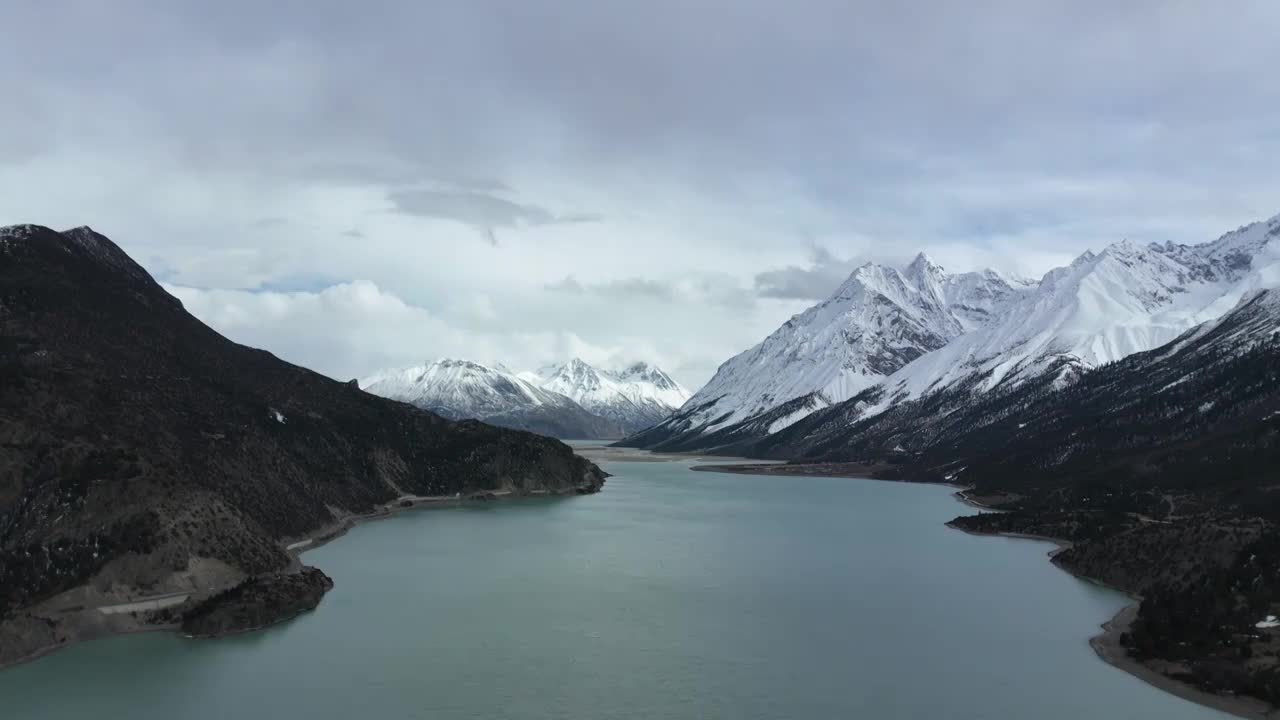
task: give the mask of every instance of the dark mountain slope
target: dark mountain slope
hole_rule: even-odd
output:
[[[37,225],[0,229],[0,619],[14,625],[72,623],[47,609],[52,596],[75,588],[74,601],[87,607],[171,591],[207,592],[254,575],[283,571],[293,566],[283,543],[380,509],[404,495],[445,496],[496,491],[566,493],[598,490],[604,474],[558,441],[472,422],[451,422],[408,405],[379,398],[282,361],[267,352],[233,344],[191,316],[110,240],[84,227],[61,234]],[[37,648],[29,631],[6,637],[0,621],[0,663]]]

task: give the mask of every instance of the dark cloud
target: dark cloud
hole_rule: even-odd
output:
[[[484,235],[492,245],[498,245],[495,229],[499,228],[528,227],[561,223],[599,222],[599,215],[579,215],[557,216],[546,209],[535,205],[517,203],[491,194],[465,190],[398,190],[390,193],[389,198],[397,212],[424,217],[451,220],[471,226]]]
[[[793,266],[759,272],[754,279],[754,288],[759,297],[781,299],[821,300],[829,296],[848,276],[858,263],[853,259],[838,259],[822,246],[814,246],[808,267]]]
[[[677,294],[675,286],[671,283],[639,278],[627,278],[599,283],[585,284],[579,282],[574,276],[570,275],[558,281],[546,284],[545,288],[550,291],[578,295],[591,295],[621,299],[644,299],[669,301],[675,299]]]
[[[352,228],[345,231],[340,234],[344,237],[356,239],[363,239],[367,237],[363,232],[356,228]]]

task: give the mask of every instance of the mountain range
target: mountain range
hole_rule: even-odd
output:
[[[1099,253],[1086,252],[1068,266],[1049,271],[1037,282],[1008,277],[994,271],[949,274],[922,254],[903,270],[869,263],[855,270],[831,297],[794,317],[758,345],[723,363],[711,381],[665,422],[622,441],[627,445],[664,450],[715,450],[765,438],[821,410],[841,405],[840,415],[850,422],[882,413],[899,404],[958,386],[975,395],[1047,378],[1057,388],[1066,387],[1085,372],[1173,341],[1185,332],[1225,316],[1260,291],[1280,285],[1280,221],[1280,217],[1240,228],[1204,245],[1114,243]]]
[[[411,404],[452,419],[478,419],[488,423],[563,438],[586,439],[617,439],[659,423],[688,399],[689,393],[660,369],[641,361],[616,371],[601,370],[575,358],[563,364],[546,366],[531,372],[514,373],[501,365],[486,365],[466,360],[443,359],[424,365],[382,372],[363,380],[359,385],[369,392]]]

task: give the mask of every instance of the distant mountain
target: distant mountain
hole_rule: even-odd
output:
[[[966,332],[984,327],[1004,315],[1010,306],[1031,292],[1035,284],[991,271],[950,275],[922,253],[903,270],[869,263],[858,268],[828,299],[792,318],[761,343],[724,363],[709,383],[663,423],[627,440],[628,445],[675,450],[709,447],[726,435],[761,435],[776,431],[818,409],[837,404],[883,382],[887,377],[923,355],[939,349]]]
[[[199,602],[206,632],[246,630],[313,607],[330,582],[320,572],[299,573],[288,544],[340,530],[355,517],[386,512],[416,496],[594,492],[605,475],[561,442],[473,422],[458,422],[378,397],[280,360],[269,353],[232,343],[196,319],[109,239],[85,227],[59,233],[38,225],[0,227],[0,665],[77,639],[124,629],[171,626]],[[100,614],[97,607],[165,594],[190,596],[190,601],[164,613]],[[229,602],[248,597],[265,598],[248,615],[215,605],[214,594]]]
[[[623,437],[625,429],[617,420],[591,413],[568,396],[538,386],[509,371],[465,360],[441,359],[429,364],[380,373],[359,383],[367,392],[408,403],[452,419],[477,419],[494,425],[524,430],[554,437],[580,439],[610,439]]]
[[[1085,371],[1167,343],[1191,328],[1223,316],[1252,292],[1280,285],[1280,221],[1280,217],[1238,229],[1204,245],[1116,243],[1099,253],[1086,252],[1069,266],[1049,271],[1038,284],[1005,278],[994,272],[948,275],[922,255],[902,272],[874,265],[861,266],[831,298],[793,318],[761,344],[725,363],[710,383],[662,424],[624,440],[625,444],[656,449],[701,450],[733,445],[774,434],[818,411],[839,404],[848,423],[885,412],[901,403],[957,386],[978,394],[1047,377],[1054,387],[1067,387]]]
[[[569,397],[590,412],[617,422],[627,434],[634,433],[661,422],[689,399],[689,393],[659,368],[642,362],[636,363],[617,371],[600,370],[575,357],[566,364],[543,367],[534,373],[526,373],[521,376],[545,390],[553,391]]]

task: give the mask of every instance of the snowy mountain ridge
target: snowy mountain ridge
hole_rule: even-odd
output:
[[[428,364],[383,372],[362,380],[359,384],[366,391],[412,404],[452,419],[472,417],[478,418],[533,406],[563,404],[563,399],[520,378],[507,370],[466,360],[444,358]]]
[[[967,378],[981,376],[979,391],[1052,371],[1058,373],[1065,383],[1080,372],[1167,344],[1195,326],[1225,315],[1251,293],[1280,285],[1280,221],[1280,216],[1244,227],[1209,243],[1196,246],[1152,243],[1144,246],[1128,241],[1117,242],[1098,253],[1086,252],[1069,266],[1048,272],[1034,292],[1028,295],[999,322],[964,335],[948,345],[900,369],[885,381],[886,399],[869,413],[905,398],[914,398]]]
[[[631,432],[639,431],[659,422],[689,399],[690,394],[662,370],[647,363],[638,362],[619,370],[603,370],[590,365],[577,357],[563,364],[546,366],[533,373],[524,373],[521,377],[543,389],[559,393],[572,399],[589,411],[618,422]]]
[[[385,371],[360,381],[360,386],[368,392],[409,403],[452,419],[472,418],[501,425],[569,438],[617,438],[660,421],[688,397],[688,393],[660,369],[642,362],[616,372],[599,370],[578,359],[534,373],[515,373],[499,363],[488,365],[466,360],[445,358],[424,365]]]
[[[857,268],[830,298],[797,315],[756,346],[724,363],[707,386],[662,424],[627,441],[642,447],[693,449],[713,446],[725,439],[772,434],[824,408],[855,398],[863,418],[963,381],[979,393],[1053,372],[1060,386],[1071,382],[1082,372],[1170,342],[1195,326],[1223,316],[1257,291],[1280,286],[1280,218],[1247,225],[1202,245],[1118,242],[1097,253],[1086,251],[1068,266],[1049,271],[1038,283],[1008,278],[992,270],[950,275],[922,254],[903,270],[870,264]]]
[[[985,326],[1035,286],[1026,281],[1008,278],[993,270],[951,275],[921,252],[904,270],[871,263],[858,267],[830,298],[795,316],[762,342],[722,364],[710,382],[664,424],[664,432],[710,432],[748,420],[803,397],[793,413],[772,420],[768,431],[773,432],[815,410],[843,401],[873,386],[918,357],[938,349],[969,330]]]

